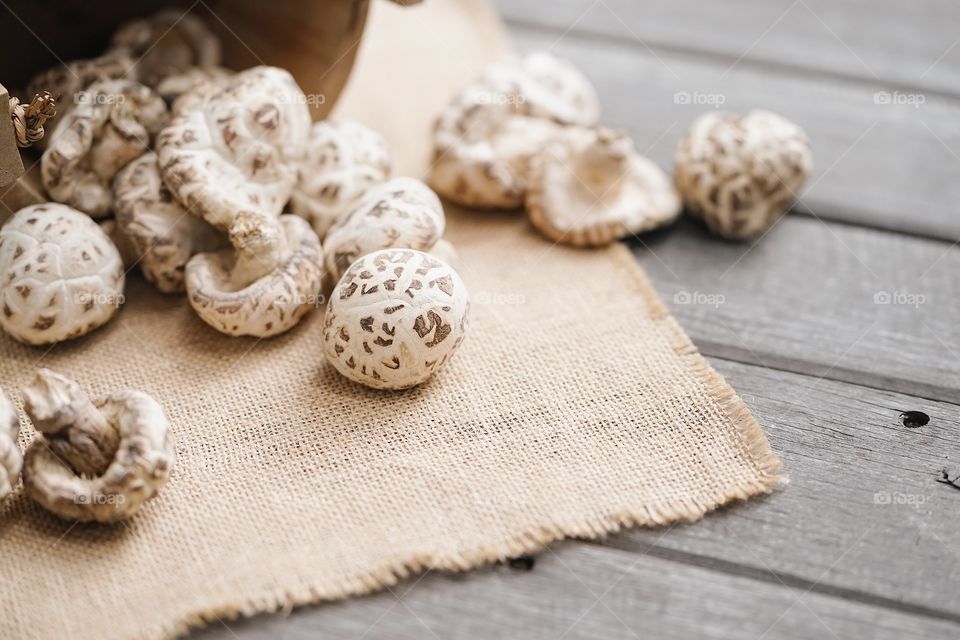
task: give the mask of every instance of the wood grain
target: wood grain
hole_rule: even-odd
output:
[[[894,0],[728,0],[724,2],[699,2],[695,0],[555,0],[546,12],[538,0],[498,0],[497,5],[504,17],[513,24],[545,26],[559,33],[569,30],[600,35],[628,47],[693,53],[729,64],[766,65],[796,74],[810,71],[839,76],[848,82],[862,81],[957,95],[960,91],[956,79],[960,69],[960,44],[955,26],[960,16],[960,6],[948,0],[919,0],[907,3]]]
[[[864,605],[798,589],[776,586],[644,555],[588,545],[563,544],[542,555],[531,572],[519,572],[504,567],[473,572],[467,577],[431,574],[419,581],[372,596],[299,611],[288,619],[275,616],[218,625],[191,635],[198,640],[251,640],[317,638],[465,639],[470,638],[583,639],[658,638],[774,638],[820,640],[833,637],[886,639],[955,637],[960,631],[959,625]]]
[[[606,125],[629,130],[639,150],[670,170],[676,144],[696,117],[715,108],[739,112],[765,108],[782,114],[800,124],[810,136],[816,168],[801,193],[800,210],[829,219],[953,240],[960,238],[960,181],[955,179],[960,165],[960,102],[928,94],[923,104],[883,104],[874,92],[883,90],[892,102],[893,94],[887,90],[826,77],[812,77],[746,65],[731,66],[727,62],[668,52],[653,53],[643,48],[626,47],[615,42],[580,37],[575,31],[565,35],[514,27],[512,32],[520,50],[548,49],[575,62],[596,86],[603,109],[602,122]]]
[[[708,235],[698,224],[685,219],[670,229],[632,242],[635,254],[682,327],[705,354],[954,402],[960,398],[960,284],[960,249],[946,243],[837,224],[826,224],[811,218],[788,215],[756,245],[728,243]]]

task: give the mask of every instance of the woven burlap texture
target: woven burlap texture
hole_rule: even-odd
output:
[[[598,536],[632,525],[654,525],[697,517],[731,500],[766,492],[776,483],[778,464],[755,420],[729,386],[710,368],[666,311],[624,246],[591,252],[556,246],[533,233],[521,215],[451,211],[447,236],[458,247],[473,301],[471,334],[449,366],[423,387],[399,393],[369,391],[344,380],[322,359],[322,310],[287,334],[270,340],[230,339],[202,324],[182,298],[159,296],[137,276],[130,279],[125,307],[107,327],[84,339],[43,351],[0,338],[0,385],[12,395],[43,365],[73,377],[96,394],[122,388],[147,390],[167,408],[177,441],[177,466],[165,490],[132,521],[110,527],[58,521],[19,494],[0,505],[0,612],[5,638],[163,638],[209,621],[370,592],[425,568],[461,570],[536,549],[563,536]],[[484,3],[434,0],[408,14],[380,2],[341,112],[382,128],[400,155],[400,169],[420,176],[428,155],[426,140],[432,113],[459,83],[504,49],[500,30]],[[25,423],[24,443],[34,431]]]

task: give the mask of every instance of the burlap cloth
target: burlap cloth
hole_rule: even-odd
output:
[[[461,570],[532,550],[563,536],[597,536],[631,525],[653,525],[697,517],[731,500],[766,492],[776,483],[778,463],[755,420],[731,388],[711,369],[666,311],[624,246],[594,252],[555,246],[532,232],[521,215],[451,212],[448,236],[462,253],[463,275],[473,296],[471,333],[452,363],[434,381],[406,393],[373,392],[348,383],[321,357],[322,310],[287,335],[263,341],[225,338],[199,321],[183,299],[160,296],[136,277],[129,282],[127,303],[116,319],[94,335],[44,352],[0,337],[0,384],[11,395],[42,365],[75,377],[97,394],[128,386],[152,393],[168,409],[177,441],[177,467],[163,493],[130,522],[110,527],[64,523],[18,495],[0,506],[0,634],[5,638],[162,638],[214,620],[373,591],[424,568]],[[428,157],[427,132],[432,115],[452,90],[506,49],[501,29],[483,1],[434,0],[406,12],[378,2],[350,87],[338,110],[385,131],[400,159],[401,171],[421,175]],[[24,443],[34,435],[26,424]]]

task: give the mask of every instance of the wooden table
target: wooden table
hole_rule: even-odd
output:
[[[605,123],[630,130],[640,149],[668,168],[677,141],[694,117],[717,106],[730,110],[769,108],[799,122],[811,136],[817,168],[795,210],[757,243],[733,244],[714,239],[689,220],[631,243],[636,255],[684,329],[751,407],[784,461],[791,485],[771,497],[733,506],[692,525],[626,532],[601,542],[561,542],[535,558],[463,575],[429,574],[374,596],[212,627],[193,638],[817,638],[960,638],[960,487],[943,482],[960,474],[960,132],[960,6],[948,0],[727,0],[721,3],[698,0],[499,0],[519,49],[547,48],[578,63],[593,81],[602,97]],[[928,413],[930,423],[914,429],[902,424],[902,411]]]

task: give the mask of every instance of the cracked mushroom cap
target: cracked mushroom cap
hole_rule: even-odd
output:
[[[703,220],[711,231],[728,239],[738,240],[757,236],[772,225],[786,210],[812,170],[812,154],[807,136],[797,125],[776,114],[764,111],[752,111],[742,117],[727,113],[709,113],[697,119],[679,145],[674,157],[676,183],[686,209],[692,216]]]
[[[296,171],[291,163],[303,157],[309,136],[311,120],[306,98],[290,74],[282,69],[261,66],[250,69],[225,79],[219,90],[206,95],[203,91],[185,107],[178,104],[174,116],[157,138],[157,151],[164,181],[182,205],[214,226],[227,231],[238,211],[277,217],[290,197],[296,182]]]
[[[221,61],[221,48],[219,39],[196,15],[178,10],[171,9],[161,11],[149,17],[130,21],[120,26],[113,36],[112,43],[114,47],[131,52],[136,61],[136,73],[140,81],[153,88],[170,76],[181,73],[195,67],[206,67],[219,65]]]
[[[10,494],[19,480],[22,464],[22,455],[18,443],[19,428],[20,424],[16,409],[7,396],[0,389],[0,500]]]
[[[149,152],[132,162],[119,172],[113,184],[118,227],[123,236],[132,244],[137,263],[147,280],[163,293],[181,293],[185,291],[185,270],[187,262],[195,254],[219,249],[227,245],[225,236],[203,220],[188,213],[173,197],[162,181],[156,154]]]
[[[24,459],[23,476],[25,493],[47,510],[64,519],[108,523],[130,518],[166,484],[174,462],[175,450],[168,419],[162,407],[150,396],[140,391],[128,390],[118,391],[91,401],[75,381],[42,368],[33,382],[22,390],[25,411],[42,435],[28,449]]]
[[[529,116],[549,119],[561,124],[570,125],[593,126],[599,121],[600,109],[599,99],[592,85],[576,66],[545,51],[537,51],[529,54],[520,60],[489,65],[484,72],[481,83],[497,90],[501,96],[510,97],[517,102],[522,112]]]
[[[429,178],[430,185],[447,199],[465,206],[491,208],[515,208],[521,206],[526,192],[531,158],[540,152],[548,141],[557,133],[559,126],[551,120],[523,114],[520,103],[504,99],[504,93],[483,85],[473,85],[458,93],[435,122],[433,132],[433,156]]]
[[[106,80],[93,83],[80,95],[83,99],[60,124],[42,157],[41,164],[42,181],[51,198],[85,212],[96,219],[111,214],[113,202],[111,182],[120,169],[148,149],[152,135],[157,132],[168,114],[162,99],[147,87],[129,80]]]
[[[236,218],[230,230],[230,239],[233,249],[197,254],[186,265],[186,287],[190,304],[204,322],[221,332],[233,336],[269,337],[289,330],[322,299],[323,257],[319,239],[305,220],[295,215],[284,215],[277,218],[241,213]]]
[[[601,128],[593,129],[571,127],[562,131],[540,156],[534,160],[526,203],[529,217],[534,226],[546,236],[556,241],[579,246],[604,245],[624,236],[646,232],[673,221],[680,214],[680,200],[669,177],[653,162],[637,153],[630,138],[624,133]]]
[[[76,95],[93,83],[101,80],[125,78],[135,80],[134,60],[129,51],[122,49],[114,49],[96,58],[77,60],[57,65],[35,76],[27,85],[24,95],[33,96],[48,91],[56,101],[57,116],[45,123],[45,136],[33,146],[37,148],[45,149],[57,127],[65,120],[67,115],[78,103]]]
[[[120,254],[107,235],[89,216],[61,204],[45,203],[22,208],[0,230],[0,327],[17,340],[32,345],[49,344],[81,336],[106,323],[114,314],[123,301],[124,271]]]
[[[324,243],[326,270],[336,282],[360,256],[382,249],[393,248],[409,248],[427,252],[433,247],[443,234],[445,223],[443,208],[437,195],[421,181],[413,178],[404,177],[394,179],[370,189],[351,213],[331,228]]]
[[[468,324],[469,298],[465,285],[456,271],[433,256],[412,249],[387,249],[365,255],[353,264],[336,285],[328,303],[324,324],[324,352],[329,362],[345,377],[366,386],[379,389],[402,389],[420,384],[428,379],[452,357],[464,339]]]
[[[356,122],[327,120],[313,123],[304,159],[296,163],[298,180],[290,201],[291,210],[309,221],[320,238],[324,239],[331,226],[350,212],[368,189],[388,179],[392,165],[392,158],[386,142],[380,134]]]

